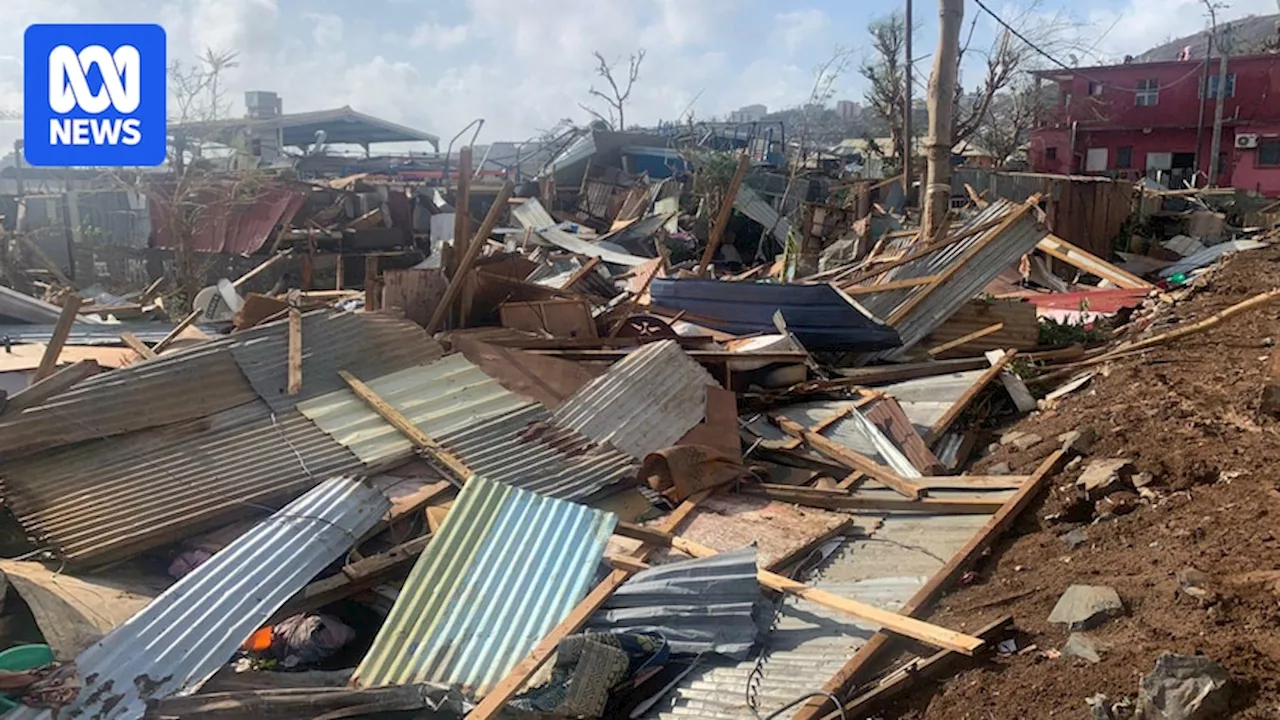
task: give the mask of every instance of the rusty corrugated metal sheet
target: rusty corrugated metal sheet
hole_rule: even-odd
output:
[[[27,531],[43,541],[73,565],[104,565],[270,508],[269,504],[293,497],[330,475],[355,471],[361,467],[359,459],[295,411],[277,415],[260,399],[247,404],[186,423],[58,448],[0,465],[5,501]]]
[[[423,327],[403,318],[376,313],[359,313],[320,311],[304,315],[302,328],[303,384],[298,395],[292,396],[287,393],[288,357],[287,319],[254,329],[261,330],[232,345],[231,352],[253,389],[278,412],[293,408],[300,402],[346,388],[337,371],[347,370],[362,376],[376,377],[439,359],[444,354],[440,344],[428,337]]]
[[[361,378],[380,397],[402,413],[422,431],[459,456],[472,470],[493,480],[556,497],[582,499],[605,486],[635,476],[636,464],[632,458],[563,427],[551,425],[549,413],[543,408],[508,391],[459,353],[427,365],[414,367],[379,377]],[[341,390],[298,404],[298,410],[370,466],[411,454],[412,443],[348,390]]]
[[[301,190],[280,187],[263,189],[247,199],[237,200],[229,195],[235,191],[231,187],[208,190],[220,194],[207,200],[209,206],[202,215],[194,237],[194,249],[199,252],[251,255],[260,251],[276,227],[287,225],[301,208],[306,199],[306,193]],[[151,247],[172,250],[176,245],[166,219],[171,207],[166,191],[162,189],[153,192],[149,205],[153,230]]]
[[[354,685],[368,687],[427,682],[457,686],[480,697],[502,678],[585,596],[617,519],[612,514],[527,492],[477,476],[468,481],[438,532],[409,575],[387,619],[353,677]]]
[[[685,353],[676,341],[665,340],[645,344],[614,365],[603,375],[590,382],[555,410],[552,420],[558,425],[572,429],[600,442],[607,442],[632,457],[643,459],[647,454],[672,445],[705,418],[707,386],[720,387],[704,368]]]
[[[194,693],[235,654],[241,644],[307,582],[346,551],[391,508],[385,495],[354,478],[338,477],[327,480],[253,528],[173,585],[133,617],[76,657],[76,668],[84,683],[76,699],[60,710],[59,717],[129,720],[142,717],[149,699]],[[20,708],[7,717],[27,720],[51,717],[48,710]]]

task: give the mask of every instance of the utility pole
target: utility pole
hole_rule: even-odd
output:
[[[913,107],[913,62],[912,39],[912,0],[905,0],[905,29],[904,48],[905,52],[904,95],[904,116],[903,127],[904,133],[902,170],[903,174],[903,180],[904,200],[909,194],[913,180],[912,169],[913,139],[912,113]]]
[[[928,95],[929,122],[927,180],[922,227],[923,235],[928,242],[938,239],[945,231],[951,192],[951,160],[953,121],[958,68],[959,38],[964,12],[964,0],[939,0],[939,40]]]
[[[1214,116],[1209,164],[1211,171],[1209,182],[1209,187],[1217,187],[1219,177],[1223,170],[1220,160],[1222,121],[1227,89],[1228,58],[1229,54],[1228,27],[1224,27],[1214,33],[1220,57]],[[1212,77],[1205,89],[1206,94],[1212,84]]]

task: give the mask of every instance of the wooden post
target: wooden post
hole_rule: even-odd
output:
[[[288,317],[287,393],[291,396],[295,396],[300,393],[303,381],[302,368],[303,359],[302,334],[302,319],[301,312],[296,308],[290,307]]]
[[[382,282],[380,272],[380,255],[364,255],[364,278],[365,300],[364,310],[375,311],[381,309],[381,301],[382,295],[381,288]]]
[[[31,385],[53,374],[56,369],[58,360],[74,324],[78,318],[78,313],[83,301],[80,297],[74,294],[69,294],[64,298],[62,310],[38,367],[31,379]]]
[[[458,262],[464,257],[469,246],[467,242],[470,235],[470,188],[472,172],[472,147],[462,147],[459,154],[458,181],[454,202],[455,216],[453,235],[453,252],[450,258],[451,262],[446,267],[447,275],[452,278],[456,274]]]
[[[426,328],[428,334],[432,334],[440,328],[451,307],[457,299],[462,289],[465,278],[469,273],[499,218],[506,209],[507,203],[514,189],[513,183],[507,181],[500,190],[483,222],[459,263],[456,273],[451,277],[443,298],[442,298]]]
[[[927,181],[922,228],[926,241],[931,242],[941,237],[945,231],[951,195],[951,156],[956,84],[958,71],[959,38],[964,12],[964,0],[939,0],[939,42],[934,58],[934,65],[928,92],[929,130],[927,145]]]
[[[737,195],[750,164],[750,157],[744,152],[739,158],[739,163],[732,177],[710,233],[707,244],[696,272],[697,277],[704,276],[721,241],[731,215]]]

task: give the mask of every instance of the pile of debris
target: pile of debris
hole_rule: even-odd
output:
[[[973,656],[1004,665],[1066,655],[1097,663],[1110,639],[1088,634],[1135,605],[1127,586],[1061,561],[1041,580],[1006,583],[1008,598],[980,595],[998,541],[1053,487],[1048,523],[1061,523],[1073,553],[1187,490],[1161,486],[1172,467],[1124,454],[1101,427],[1066,427],[1077,403],[1115,385],[1119,368],[1145,368],[1151,354],[1199,342],[1280,297],[1274,290],[1204,317],[1205,289],[1238,282],[1228,270],[1188,270],[1175,282],[1128,271],[1051,233],[1040,196],[987,202],[976,192],[939,239],[928,241],[875,197],[887,188],[862,182],[840,203],[769,203],[744,154],[719,189],[699,195],[706,156],[692,153],[637,174],[634,143],[568,148],[534,188],[503,184],[477,223],[465,172],[446,219],[431,222],[427,260],[399,270],[366,263],[364,289],[324,295],[289,287],[240,295],[248,280],[303,254],[314,240],[281,232],[263,264],[215,290],[233,313],[215,323],[199,309],[154,337],[126,332],[129,361],[110,367],[75,354],[79,296],[42,310],[53,325],[34,376],[0,410],[0,491],[12,516],[0,569],[7,581],[4,610],[12,663],[0,672],[12,717],[351,717],[402,710],[437,717],[863,717],[932,678],[973,667]],[[1203,712],[1216,712],[1239,668],[1169,655],[1144,682],[1138,703],[1155,716],[1200,681]],[[1027,633],[1043,638],[1042,616],[1074,633],[1059,650],[1028,648]],[[1205,604],[1220,592],[1202,575],[1186,574],[1182,593]],[[1106,685],[1092,704],[1117,713],[1117,689]],[[1215,466],[1212,483],[1239,481],[1238,467]],[[1246,415],[1218,421],[1253,433]],[[1183,402],[1187,390],[1141,402]],[[1048,616],[1052,593],[1067,593]]]

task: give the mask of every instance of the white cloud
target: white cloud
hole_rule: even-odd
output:
[[[777,32],[788,54],[793,54],[798,50],[825,37],[831,24],[830,19],[824,11],[813,8],[778,13],[775,19]]]
[[[415,47],[423,47],[439,51],[446,51],[457,47],[465,43],[468,35],[468,28],[463,25],[448,26],[433,22],[429,22],[420,25],[414,29],[409,40],[410,44]]]
[[[1126,55],[1137,55],[1165,42],[1203,30],[1208,26],[1208,20],[1202,0],[1130,0],[1115,10],[1094,10],[1086,19],[1097,34],[1107,33],[1098,45],[1097,53],[1116,63]],[[1276,0],[1232,0],[1228,8],[1218,11],[1220,21],[1242,18],[1252,14],[1261,15],[1277,13]]]

